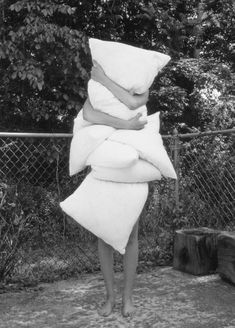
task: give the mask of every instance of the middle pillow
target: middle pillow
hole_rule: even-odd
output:
[[[106,140],[101,144],[91,153],[87,159],[86,165],[97,166],[108,168],[121,168],[128,167],[136,163],[139,157],[138,152],[132,147],[128,145],[113,141]]]
[[[109,168],[97,166],[91,166],[92,169],[91,174],[95,179],[110,181],[114,182],[131,183],[142,183],[157,180],[161,180],[161,174],[159,170],[151,164],[149,162],[139,159],[136,163],[129,167],[119,168],[117,169],[113,168]]]

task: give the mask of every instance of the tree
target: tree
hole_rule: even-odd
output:
[[[172,66],[168,65],[156,81],[152,89],[152,94],[149,104],[150,111],[161,110],[172,113],[170,117],[165,115],[166,119],[184,122],[189,126],[194,124],[187,121],[192,112],[185,110],[189,106],[193,106],[196,113],[196,108],[188,96],[190,92],[187,83],[192,86],[188,78],[183,78],[178,68],[185,66],[193,75],[195,63],[202,60],[202,67],[205,59],[215,63],[215,67],[222,62],[228,69],[233,69],[234,51],[233,35],[234,31],[234,7],[233,0],[222,1],[184,0],[131,0],[126,2],[119,0],[83,0],[79,1],[41,0],[1,0],[0,4],[1,18],[0,36],[2,41],[0,45],[0,108],[1,129],[10,130],[67,131],[71,129],[72,120],[81,107],[87,95],[86,86],[91,65],[90,55],[87,41],[87,37],[95,37],[105,40],[114,40],[166,53],[172,57]],[[156,100],[156,95],[163,95],[166,90],[166,83],[168,83],[168,91],[179,106],[173,116],[172,103],[160,103],[162,99]],[[177,78],[172,74],[174,66],[179,74]],[[207,121],[199,123],[195,126],[203,126]],[[196,58],[196,62],[187,59]],[[182,96],[182,102],[178,101]],[[199,68],[200,73],[204,71]]]
[[[5,1],[2,8],[4,15],[4,23],[1,33],[2,42],[0,48],[1,70],[1,85],[0,89],[1,111],[1,121],[4,128],[34,130],[36,126],[38,130],[65,129],[80,106],[86,95],[86,82],[88,78],[89,53],[85,36],[83,32],[73,29],[65,25],[67,17],[73,14],[76,9],[64,4],[59,4],[54,1],[23,1],[11,2],[11,6]]]
[[[235,99],[232,94],[234,85],[235,75],[231,70],[229,65],[222,63],[213,61],[215,60],[188,58],[190,59],[182,59],[176,62],[171,63],[165,72],[162,72],[160,76],[156,79],[151,92],[149,108],[150,112],[161,110],[162,114],[162,132],[166,134],[171,133],[176,126],[180,133],[210,130],[216,130],[233,128],[235,116],[234,112],[235,104]]]

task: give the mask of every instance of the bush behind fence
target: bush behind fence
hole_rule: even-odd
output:
[[[71,134],[32,134],[0,133],[0,279],[46,281],[70,276],[85,271],[89,272],[99,270],[96,239],[93,235],[81,227],[63,213],[59,207],[59,202],[73,192],[79,185],[87,174],[88,169],[73,177],[68,177],[68,165],[69,149],[71,138]],[[234,215],[235,183],[234,154],[234,130],[229,130],[200,134],[195,134],[164,136],[165,145],[177,171],[178,181],[164,180],[151,182],[148,200],[141,216],[139,233],[140,249],[138,271],[157,264],[169,264],[172,258],[173,238],[175,229],[204,226],[220,229],[231,230],[235,228]],[[115,266],[117,270],[123,268],[120,254],[115,254]]]

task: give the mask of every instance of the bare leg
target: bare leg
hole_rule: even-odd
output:
[[[134,311],[134,306],[132,300],[132,294],[134,281],[136,273],[136,269],[138,264],[138,220],[134,227],[130,236],[129,239],[124,256],[123,262],[124,266],[124,284],[123,299],[122,297],[123,303],[122,313],[124,317],[132,315]]]
[[[103,316],[107,316],[111,313],[115,303],[114,287],[114,283],[113,262],[113,248],[102,240],[103,239],[98,239],[98,249],[101,267],[101,270],[104,278],[106,289],[106,301],[104,305],[98,310],[98,313]]]

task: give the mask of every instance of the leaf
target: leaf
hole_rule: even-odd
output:
[[[37,88],[41,91],[43,87],[44,83],[42,82],[38,82],[37,84]]]
[[[0,47],[0,60],[1,58],[4,59],[6,58],[6,56],[2,49]]]
[[[22,9],[22,5],[18,2],[15,2],[17,3],[11,5],[9,8],[11,11],[15,11],[18,12]]]
[[[16,214],[13,222],[14,225],[19,225],[20,221],[20,217]]]
[[[12,79],[16,79],[17,75],[17,71],[13,72],[13,74],[11,76]]]
[[[21,78],[23,80],[25,80],[26,76],[26,72],[23,72]]]
[[[43,9],[42,12],[43,15],[46,16],[50,15],[50,13],[47,9]]]
[[[67,10],[67,13],[70,15],[74,13],[74,11],[70,6]]]

